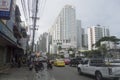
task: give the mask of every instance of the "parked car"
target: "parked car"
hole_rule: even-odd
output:
[[[57,66],[65,66],[65,63],[63,59],[57,59],[54,61],[54,65]]]
[[[119,65],[115,64],[114,66],[114,62],[107,64],[109,63],[105,64],[107,63],[102,59],[91,59],[83,61],[83,63],[79,64],[77,68],[79,73],[80,74],[84,74],[82,73],[91,75],[95,76],[95,80],[103,80],[103,78],[108,78],[116,80],[120,80],[120,65],[118,64]]]

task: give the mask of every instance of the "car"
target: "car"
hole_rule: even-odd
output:
[[[57,66],[65,66],[65,63],[63,59],[57,59],[54,61],[54,65]]]
[[[77,66],[80,62],[81,64],[82,58],[73,58],[72,60],[71,58],[69,65],[72,66]]]
[[[67,66],[70,62],[70,59],[69,58],[65,58],[64,61]]]
[[[105,79],[106,80],[108,77],[109,80],[113,79],[111,80],[120,80],[120,64],[119,64],[118,63],[119,63],[120,63],[120,62],[118,62],[117,64],[114,63],[117,63],[115,62],[111,62],[113,63],[109,62],[109,64],[107,63],[106,62],[104,59],[95,58],[97,59],[89,59],[84,61],[80,64],[77,66],[78,73],[81,75],[81,74],[85,74],[95,76],[95,80],[104,80]]]

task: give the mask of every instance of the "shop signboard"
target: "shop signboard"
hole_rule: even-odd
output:
[[[10,13],[12,2],[12,0],[0,0],[0,19],[5,19],[6,20],[10,19]]]

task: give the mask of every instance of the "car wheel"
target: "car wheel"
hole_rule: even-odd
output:
[[[103,80],[102,76],[100,72],[96,72],[95,75],[95,80]]]
[[[78,70],[79,75],[82,75],[82,72],[80,68]]]

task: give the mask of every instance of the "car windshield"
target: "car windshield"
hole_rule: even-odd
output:
[[[69,59],[65,59],[63,60],[70,61],[70,59]]]
[[[57,61],[63,61],[63,59],[57,59]]]

